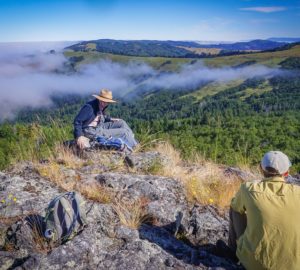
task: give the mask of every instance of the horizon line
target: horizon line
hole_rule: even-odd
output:
[[[105,38],[88,39],[66,40],[37,40],[29,41],[31,40],[21,41],[0,41],[0,43],[48,43],[69,42],[78,42],[87,41],[106,40],[127,41],[175,41],[196,42],[246,42],[256,40],[260,40],[281,39],[300,39],[300,37],[289,37],[283,36],[285,37],[278,37],[258,38],[243,39],[231,40],[210,40],[190,39],[125,39]]]

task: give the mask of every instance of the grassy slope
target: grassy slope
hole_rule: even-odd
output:
[[[244,55],[240,55],[228,56],[213,58],[208,58],[204,60],[204,63],[210,67],[235,66],[250,61],[256,61],[257,64],[262,64],[267,66],[272,67],[278,66],[279,63],[283,61],[289,57],[300,57],[300,44],[290,49],[282,51],[271,52],[259,53]],[[213,95],[230,88],[235,87],[239,85],[244,82],[242,80],[239,80],[226,83],[211,83],[200,89],[188,95],[194,96],[199,100],[208,95]],[[244,91],[241,97],[242,101],[253,94],[261,94],[268,91],[272,90],[267,80],[266,82],[257,88],[249,88]]]
[[[203,54],[201,53],[216,55],[220,53],[221,49],[215,48],[199,48],[189,47],[179,46],[177,47],[182,48],[190,51],[197,54]]]
[[[290,57],[300,57],[300,44],[287,50],[271,52],[258,53],[227,56],[212,58],[197,59],[183,58],[152,57],[137,57],[102,53],[93,51],[87,52],[82,52],[66,51],[64,56],[71,57],[76,57],[83,56],[84,60],[78,63],[78,65],[96,62],[102,59],[107,59],[117,63],[141,62],[145,63],[156,69],[162,71],[178,71],[183,64],[187,64],[204,61],[205,64],[210,67],[235,66],[251,61],[256,61],[257,64],[262,64],[271,67],[276,67],[281,62]],[[208,95],[213,95],[230,88],[235,87],[243,83],[243,80],[236,80],[225,83],[211,83],[188,95],[195,97],[198,101]],[[244,99],[255,93],[260,94],[271,90],[271,89],[267,81],[262,86],[256,89],[248,89],[244,91],[244,96],[243,94],[240,99]]]
[[[178,58],[156,57],[139,57],[111,54],[96,52],[90,51],[92,52],[81,52],[67,51],[64,53],[66,57],[78,57],[83,56],[85,59],[78,64],[86,64],[96,62],[102,59],[105,60],[110,60],[114,62],[122,63],[126,64],[130,62],[141,62],[145,63],[149,65],[155,69],[160,69],[166,71],[174,71],[179,69],[182,64],[187,64],[194,60],[193,59],[187,58]]]
[[[276,66],[282,61],[289,57],[300,57],[300,45],[299,45],[287,50],[271,52],[258,53],[227,56],[212,58],[208,58],[204,60],[205,64],[211,67],[232,66],[238,65],[248,61],[256,61],[257,63],[272,67]]]
[[[255,95],[260,95],[267,92],[272,91],[272,89],[273,89],[268,80],[267,80],[258,86],[254,88],[250,88],[250,87],[245,89],[245,90],[240,92],[241,96],[240,95],[240,99],[244,100],[252,95],[257,94]]]
[[[192,96],[196,98],[196,101],[198,101],[209,95],[210,96],[214,95],[220,92],[230,88],[235,87],[243,83],[245,81],[243,80],[236,80],[225,83],[219,83],[213,82],[208,84],[196,91],[186,95],[184,96]]]
[[[70,50],[65,52],[65,56],[69,57],[76,56],[84,56],[84,60],[80,64],[95,62],[101,59],[110,59],[111,61],[123,63],[134,62],[144,62],[150,65],[154,68],[160,68],[162,64],[168,61],[171,61],[171,64],[164,65],[165,70],[176,70],[180,64],[186,64],[192,61],[204,61],[205,64],[211,67],[229,66],[233,66],[241,64],[250,61],[255,61],[260,64],[263,64],[269,66],[276,66],[282,61],[289,57],[300,57],[300,44],[290,49],[281,51],[269,52],[246,54],[209,58],[197,59],[197,60],[189,58],[178,58],[156,57],[138,57],[101,53],[92,51],[88,52],[75,52]]]
[[[201,101],[204,97],[208,96],[212,96],[218,93],[234,87],[236,87],[240,85],[245,81],[243,80],[234,80],[229,82],[223,83],[218,83],[214,82],[210,83],[196,91],[188,94],[184,96],[181,97],[185,97],[190,96],[197,98],[195,102]],[[272,90],[272,88],[268,80],[265,81],[265,82],[254,88],[247,88],[243,91],[239,92],[241,101],[242,100],[244,100],[254,94],[260,95],[264,93]]]

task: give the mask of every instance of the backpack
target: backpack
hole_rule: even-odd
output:
[[[98,136],[96,139],[96,140],[100,146],[105,148],[106,149],[111,149],[116,150],[123,151],[126,149],[127,149],[131,152],[133,151],[126,141],[120,138],[116,138],[112,137],[107,138],[103,136]]]
[[[53,241],[62,243],[72,238],[84,228],[86,224],[86,214],[83,207],[84,203],[80,195],[74,192],[68,192],[63,194],[56,197],[51,201],[46,209],[46,214],[44,219],[45,223],[45,229],[44,236],[48,239]]]

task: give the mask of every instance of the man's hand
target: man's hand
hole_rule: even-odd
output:
[[[89,140],[88,138],[84,136],[81,136],[77,138],[76,142],[79,148],[82,149],[90,147]]]

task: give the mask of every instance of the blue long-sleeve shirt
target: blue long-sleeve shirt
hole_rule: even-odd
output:
[[[74,135],[75,139],[79,137],[84,135],[83,130],[88,127],[91,122],[95,119],[100,110],[99,106],[99,102],[96,98],[94,100],[87,102],[81,109],[75,118],[73,123],[74,127]],[[110,121],[110,117],[106,116],[104,112],[106,108],[102,111],[102,113],[105,117],[105,121]]]

